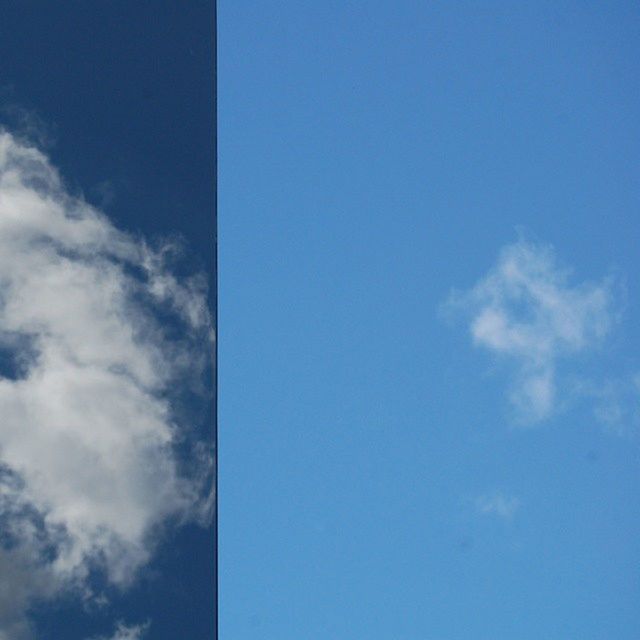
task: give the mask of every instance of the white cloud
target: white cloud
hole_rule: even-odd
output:
[[[463,308],[471,313],[469,328],[474,344],[512,361],[516,367],[516,376],[510,392],[510,400],[520,420],[531,422],[547,418],[556,406],[556,385],[557,365],[560,360],[587,350],[597,344],[609,331],[613,322],[611,282],[607,279],[594,283],[571,284],[568,271],[559,267],[550,248],[521,241],[503,248],[495,266],[468,292],[453,294],[446,307]]]
[[[487,494],[477,497],[475,505],[478,512],[483,515],[494,515],[506,520],[511,520],[520,506],[520,500],[512,496],[507,496],[500,492],[495,493]]]
[[[63,589],[86,590],[85,580],[91,568],[101,569],[110,583],[125,588],[151,556],[156,529],[170,517],[192,518],[210,505],[202,496],[202,482],[210,470],[204,455],[186,466],[177,455],[175,445],[195,441],[195,431],[181,422],[171,401],[206,368],[211,333],[203,279],[178,280],[165,265],[170,248],[152,249],[142,240],[117,230],[105,216],[81,199],[70,196],[48,159],[40,152],[0,130],[0,549],[0,637],[26,638],[28,626],[22,614],[33,597],[48,597]]]

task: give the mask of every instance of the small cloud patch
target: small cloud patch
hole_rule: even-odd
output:
[[[149,622],[140,625],[128,626],[121,622],[119,622],[113,635],[109,637],[103,636],[97,638],[93,638],[90,640],[142,640],[149,628],[150,624]]]
[[[508,396],[518,421],[528,423],[537,422],[548,418],[557,406],[557,368],[559,362],[587,351],[600,343],[610,331],[615,319],[613,282],[606,278],[598,282],[573,283],[568,269],[560,267],[552,248],[526,242],[522,240],[503,248],[496,263],[469,291],[453,292],[445,306],[449,310],[463,311],[469,318],[469,331],[473,344],[511,363],[515,370]]]
[[[495,516],[505,520],[511,520],[521,506],[520,500],[516,497],[504,495],[503,493],[498,492],[484,495],[477,498],[475,504],[476,509],[479,514],[489,516]]]

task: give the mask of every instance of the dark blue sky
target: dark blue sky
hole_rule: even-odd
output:
[[[187,267],[211,271],[214,191],[213,48],[213,1],[73,1],[58,3],[35,1],[2,3],[0,23],[0,121],[14,131],[23,131],[40,141],[73,190],[83,192],[86,198],[106,211],[119,227],[151,237],[179,233],[187,240]],[[167,531],[157,559],[143,573],[139,583],[123,595],[113,594],[113,607],[89,614],[74,601],[59,602],[36,615],[39,640],[73,639],[112,633],[114,620],[141,621],[153,619],[150,636],[159,640],[183,637],[195,640],[213,638],[212,532],[190,526],[178,533]]]
[[[205,261],[212,248],[206,235],[211,232],[213,145],[212,101],[213,97],[212,2],[197,1],[185,3],[164,1],[145,2],[69,1],[53,7],[47,2],[8,3],[2,8],[0,78],[2,107],[16,106],[36,113],[55,140],[49,153],[71,183],[82,189],[89,200],[106,203],[106,209],[122,226],[154,233],[182,232]]]

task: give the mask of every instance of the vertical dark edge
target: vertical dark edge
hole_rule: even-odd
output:
[[[212,373],[213,393],[213,436],[214,458],[214,519],[213,523],[214,565],[214,592],[213,596],[214,604],[214,639],[218,640],[219,634],[219,598],[218,545],[218,426],[218,283],[218,120],[217,57],[217,0],[213,0],[213,44],[212,48],[213,62],[213,177],[214,181],[213,210],[213,313],[214,325],[213,369]]]

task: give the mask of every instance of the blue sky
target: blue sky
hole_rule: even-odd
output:
[[[212,273],[213,158],[212,9],[211,2],[70,2],[57,5],[39,1],[4,5],[0,22],[0,123],[4,128],[0,144],[0,300],[0,637],[4,640],[119,640],[213,637],[213,550],[206,477],[211,470],[204,443],[211,437],[210,399],[201,387],[208,382],[206,355],[211,348],[204,285],[192,275]]]
[[[636,639],[640,630],[638,389],[639,263],[638,7],[632,2],[219,2],[220,52],[221,423],[221,637],[287,639],[509,640]]]
[[[640,434],[638,145],[640,10],[632,2],[339,2],[219,0],[220,459],[220,638],[246,639],[517,640],[635,640],[639,632]],[[211,2],[30,2],[4,8],[0,28],[0,487],[0,640],[150,640],[212,638],[212,538],[206,440],[209,436],[206,354],[210,341],[203,274],[211,274],[213,181]]]

